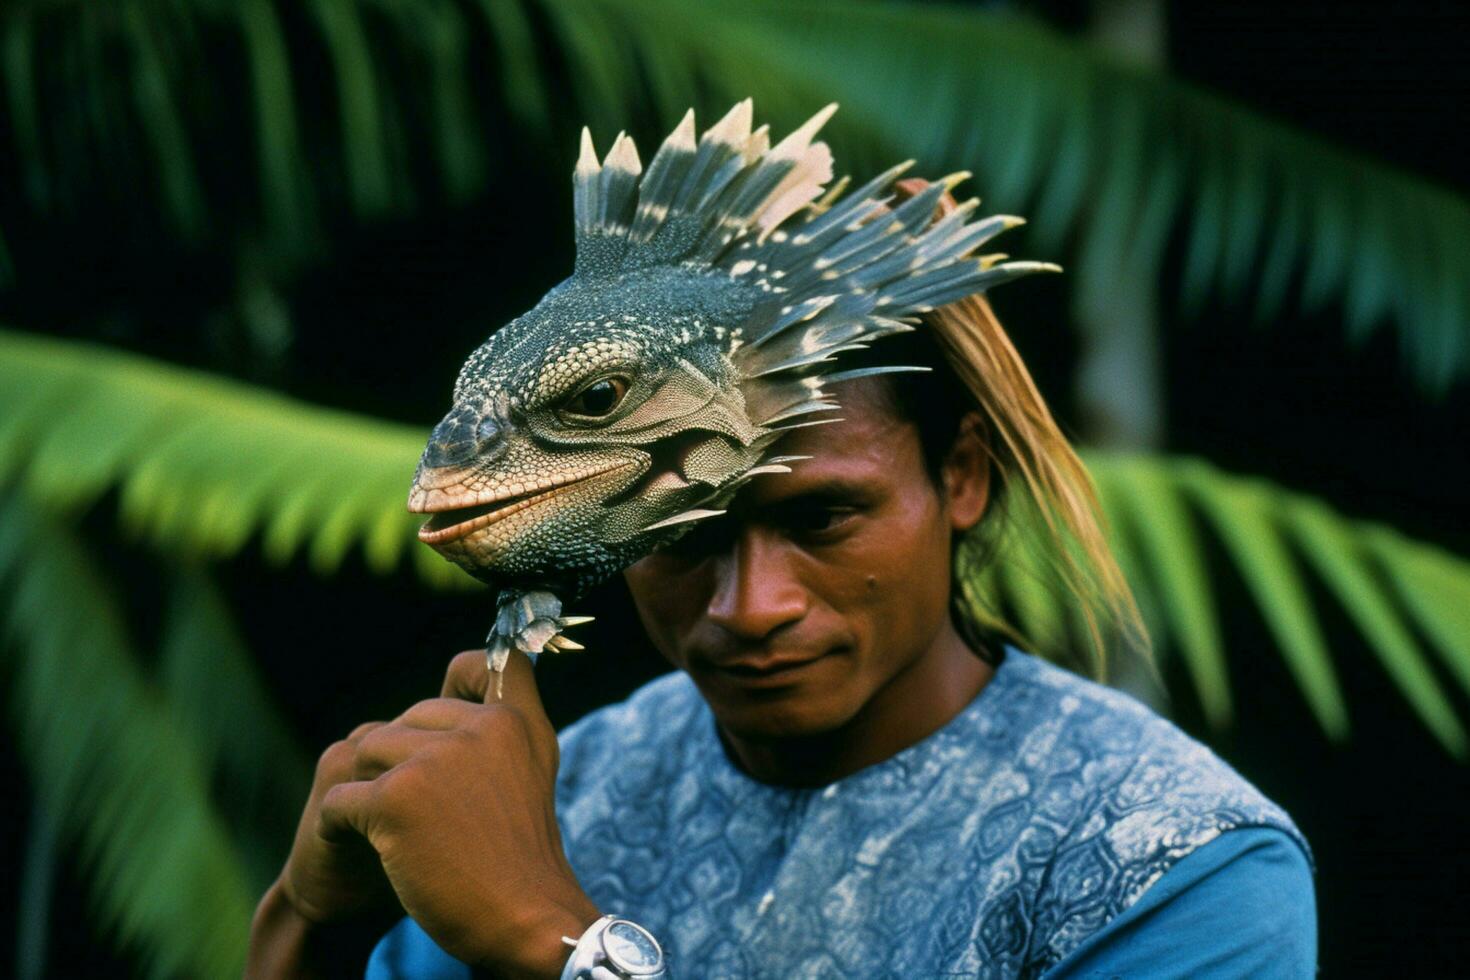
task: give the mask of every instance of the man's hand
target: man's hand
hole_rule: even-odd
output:
[[[373,945],[403,913],[374,850],[362,837],[325,839],[320,832],[322,800],[334,786],[361,778],[357,770],[357,750],[364,737],[385,723],[373,722],[359,726],[347,738],[331,745],[319,758],[311,789],[284,869],[262,899],[254,917],[246,978],[361,976]]]
[[[332,744],[319,758],[309,797],[300,820],[291,851],[279,882],[281,891],[299,913],[314,924],[329,925],[365,917],[380,918],[398,908],[376,853],[364,839],[348,837],[326,838],[321,834],[321,809],[323,800],[335,786],[363,778],[358,763],[358,750],[366,736],[386,723],[371,722],[358,726],[346,739]]]
[[[333,859],[320,865],[340,874],[330,879],[333,885],[347,881],[346,864],[335,860],[368,842],[403,908],[453,957],[510,976],[557,976],[569,953],[560,936],[578,936],[600,913],[581,889],[565,858],[553,803],[559,745],[539,699],[529,659],[515,652],[505,670],[503,699],[497,699],[483,651],[468,651],[452,661],[440,698],[417,703],[393,722],[353,733],[353,778],[330,786],[321,798],[316,834]],[[332,909],[343,910],[346,904],[336,887],[319,887],[312,893]],[[372,883],[357,879],[371,893]]]

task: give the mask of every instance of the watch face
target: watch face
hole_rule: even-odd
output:
[[[623,972],[653,972],[662,965],[662,953],[657,943],[647,931],[634,923],[620,919],[610,924],[602,936],[604,952],[615,967]]]

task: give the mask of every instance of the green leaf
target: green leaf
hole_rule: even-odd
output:
[[[1470,694],[1470,577],[1465,576],[1462,562],[1445,551],[1413,541],[1390,529],[1377,527],[1365,535],[1365,543],[1390,577],[1398,598],[1414,615],[1420,627],[1434,643],[1446,666],[1458,680],[1463,690]]]
[[[1384,667],[1416,712],[1449,752],[1460,758],[1466,754],[1466,734],[1408,629],[1372,576],[1366,563],[1363,545],[1343,521],[1318,502],[1299,499],[1285,510],[1296,540],[1379,655]]]
[[[306,252],[316,220],[316,205],[307,173],[307,162],[301,144],[292,80],[292,67],[279,18],[269,0],[246,0],[237,6],[240,35],[248,67],[262,206],[260,223],[285,254],[296,255]]]
[[[213,778],[230,826],[242,845],[242,858],[249,868],[253,893],[262,893],[279,870],[281,858],[289,847],[298,809],[309,792],[312,768],[266,689],[219,592],[204,568],[184,563],[176,569],[159,656],[160,685],[171,710]]]
[[[1262,484],[1223,480],[1201,463],[1180,468],[1182,486],[1205,512],[1228,549],[1322,729],[1333,739],[1345,739],[1348,728],[1347,712],[1333,665],[1309,600],[1308,593],[1279,528],[1271,518],[1272,489]]]
[[[394,199],[389,154],[380,106],[374,64],[359,5],[331,0],[312,0],[310,5],[322,32],[335,76],[335,96],[338,101],[342,130],[341,145],[353,206],[358,213],[371,217],[388,212]]]
[[[283,561],[305,551],[322,573],[333,571],[354,547],[366,547],[374,570],[392,571],[408,549],[433,561],[418,566],[433,584],[477,587],[472,580],[416,541],[417,520],[405,508],[407,490],[429,428],[383,422],[305,404],[240,383],[174,367],[102,347],[0,332],[0,482],[20,474],[30,495],[59,509],[83,510],[111,489],[118,489],[125,524],[165,547],[203,556],[231,555],[261,534],[268,556]]]
[[[34,801],[25,847],[23,866],[20,878],[17,905],[19,910],[16,938],[17,957],[15,975],[18,980],[42,980],[47,974],[47,968],[52,898],[60,857],[57,846],[56,819],[43,810],[39,801]]]
[[[127,4],[123,12],[136,60],[133,68],[132,91],[138,118],[145,129],[152,148],[154,170],[162,179],[168,212],[178,224],[185,238],[194,239],[203,232],[205,217],[203,194],[181,118],[175,103],[175,84],[168,76],[166,67],[153,35],[156,25],[148,21],[144,8]]]
[[[1463,755],[1463,727],[1409,631],[1413,626],[1429,637],[1460,684],[1470,690],[1470,622],[1470,562],[1376,524],[1353,521],[1336,514],[1322,502],[1259,479],[1228,475],[1197,459],[1151,458],[1089,451],[1084,454],[1115,533],[1111,540],[1159,650],[1184,645],[1179,624],[1189,620],[1179,604],[1202,594],[1199,574],[1187,552],[1198,552],[1201,544],[1159,541],[1150,547],[1138,521],[1163,537],[1162,527],[1179,527],[1178,502],[1187,501],[1221,539],[1325,733],[1334,739],[1347,734],[1347,711],[1316,611],[1293,552],[1300,549],[1344,606],[1375,655],[1426,726],[1452,754]],[[1197,612],[1195,629],[1210,642]]]
[[[23,186],[28,197],[36,207],[46,207],[50,202],[50,174],[37,104],[34,77],[35,43],[31,15],[25,13],[14,15],[0,41],[0,70],[3,74],[4,92],[9,119],[17,140],[18,160],[23,169]]]
[[[844,168],[918,155],[925,172],[973,169],[978,193],[996,195],[1003,209],[1024,210],[1030,198],[1037,239],[1054,244],[1099,221],[1120,227],[1118,234],[1085,238],[1076,257],[1061,257],[1085,284],[1112,276],[1154,277],[1157,257],[1180,226],[1189,233],[1185,301],[1195,308],[1212,294],[1245,302],[1261,291],[1260,308],[1269,313],[1283,300],[1294,270],[1301,270],[1306,310],[1341,301],[1360,332],[1385,321],[1396,324],[1408,366],[1427,390],[1439,391],[1470,368],[1465,296],[1470,277],[1470,205],[1464,196],[1355,155],[1210,93],[1160,74],[1117,63],[1082,43],[1015,15],[947,6],[849,0],[712,0],[695,8],[670,0],[539,0],[556,24],[563,49],[584,80],[576,87],[593,118],[624,124],[649,88],[660,106],[689,97],[670,83],[609,67],[609,49],[632,50],[643,63],[695,63],[704,103],[728,103],[751,93],[772,120],[785,124],[830,100],[843,107],[828,129]],[[1150,150],[1161,144],[1180,157],[1182,185],[1160,221],[1138,198],[1122,207],[1111,200],[1108,187],[1148,188],[1158,164]],[[1017,168],[1046,159],[1056,162],[1034,190]],[[1416,240],[1437,243],[1426,262],[1401,245]],[[1134,254],[1118,258],[1116,240],[1134,242]]]
[[[14,130],[0,135],[19,167],[34,220],[47,220],[109,185],[111,214],[88,213],[93,227],[128,228],[162,214],[188,245],[206,219],[217,246],[299,257],[336,217],[368,222],[430,206],[416,203],[489,197],[493,157],[531,133],[502,131],[499,104],[555,146],[573,146],[576,127],[554,112],[552,67],[564,64],[602,147],[618,129],[672,121],[691,102],[710,115],[749,95],[778,132],[832,100],[844,107],[829,129],[843,171],[859,174],[916,155],[924,172],[975,171],[974,189],[1001,209],[1032,213],[1036,240],[1050,249],[1075,240],[1077,254],[1057,255],[1085,283],[1157,276],[1158,257],[1174,235],[1188,234],[1184,299],[1190,308],[1217,294],[1272,315],[1300,273],[1306,310],[1341,303],[1354,339],[1390,323],[1397,329],[1407,365],[1427,391],[1438,392],[1470,371],[1470,206],[1464,196],[1344,150],[1166,74],[1120,63],[1085,43],[1010,12],[932,4],[835,0],[439,0],[418,5],[370,0],[310,0],[308,17],[289,16],[274,0],[254,0],[226,10],[207,0],[43,4],[30,0],[0,14],[0,49]],[[197,168],[232,155],[258,164],[241,179],[203,186]],[[66,56],[37,55],[34,11],[47,12],[47,40]],[[27,268],[26,246],[0,227],[12,268]],[[1152,188],[1159,173],[1173,174],[1180,185],[1162,198]],[[421,144],[431,147],[435,163],[418,188]],[[330,132],[305,113],[326,105]],[[219,120],[253,119],[237,136]],[[117,64],[133,66],[120,87]]]
[[[520,0],[477,0],[477,5],[498,45],[501,84],[510,107],[523,124],[545,125],[549,117],[547,99],[540,85],[540,72],[535,54],[535,40]]]
[[[1146,561],[1149,577],[1157,583],[1154,593],[1193,680],[1207,720],[1215,727],[1225,727],[1231,716],[1230,690],[1221,637],[1202,546],[1175,479],[1155,460],[1116,458],[1094,471],[1100,483],[1112,484],[1107,495],[1119,510],[1115,533],[1137,543],[1137,553]]]
[[[1071,640],[1068,631],[1069,612],[1063,594],[1058,588],[1056,577],[1047,566],[1038,559],[1037,548],[1038,544],[1021,540],[1019,535],[1008,536],[1007,545],[996,553],[1006,557],[996,563],[997,583],[1006,602],[1014,611],[1023,635],[1040,650],[1055,651],[1065,649]]]
[[[54,833],[62,849],[76,860],[98,910],[98,930],[115,929],[124,944],[138,949],[146,975],[157,977],[239,975],[243,965],[248,926],[255,898],[238,855],[209,796],[206,764],[166,703],[140,673],[115,603],[70,532],[13,492],[0,499],[0,605],[4,625],[8,712],[36,793],[36,812],[53,823],[33,832]]]

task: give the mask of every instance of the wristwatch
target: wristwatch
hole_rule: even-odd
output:
[[[634,922],[607,914],[595,922],[577,940],[565,936],[562,941],[574,948],[561,974],[561,980],[667,980],[662,948],[650,932]]]

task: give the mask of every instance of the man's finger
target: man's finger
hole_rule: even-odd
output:
[[[336,844],[356,838],[369,838],[370,814],[376,790],[373,781],[355,781],[336,784],[323,797],[318,814],[317,833],[323,839]]]
[[[520,651],[512,651],[499,684],[494,672],[489,669],[484,649],[461,652],[452,660],[446,675],[442,691],[444,697],[475,701],[487,704],[503,704],[520,709],[530,717],[546,715],[536,685],[532,664],[528,657]]]
[[[368,722],[359,725],[347,736],[346,741],[350,743],[355,743],[368,733],[386,724],[386,722],[378,721]]]
[[[518,650],[513,650],[505,666],[503,682],[498,693],[495,680],[491,677],[483,699],[486,704],[503,704],[519,709],[529,718],[546,719],[545,710],[539,695],[539,691],[535,678],[533,665],[528,656]]]
[[[460,652],[453,658],[447,670],[440,696],[479,703],[483,702],[488,690],[493,690],[493,679],[489,670],[485,649]]]
[[[371,780],[404,762],[424,748],[429,743],[441,737],[441,730],[412,727],[394,724],[379,728],[362,737],[356,748],[354,776],[357,780]]]
[[[473,708],[468,698],[445,696],[419,702],[408,709],[396,720],[397,724],[419,729],[444,731],[458,727]]]

